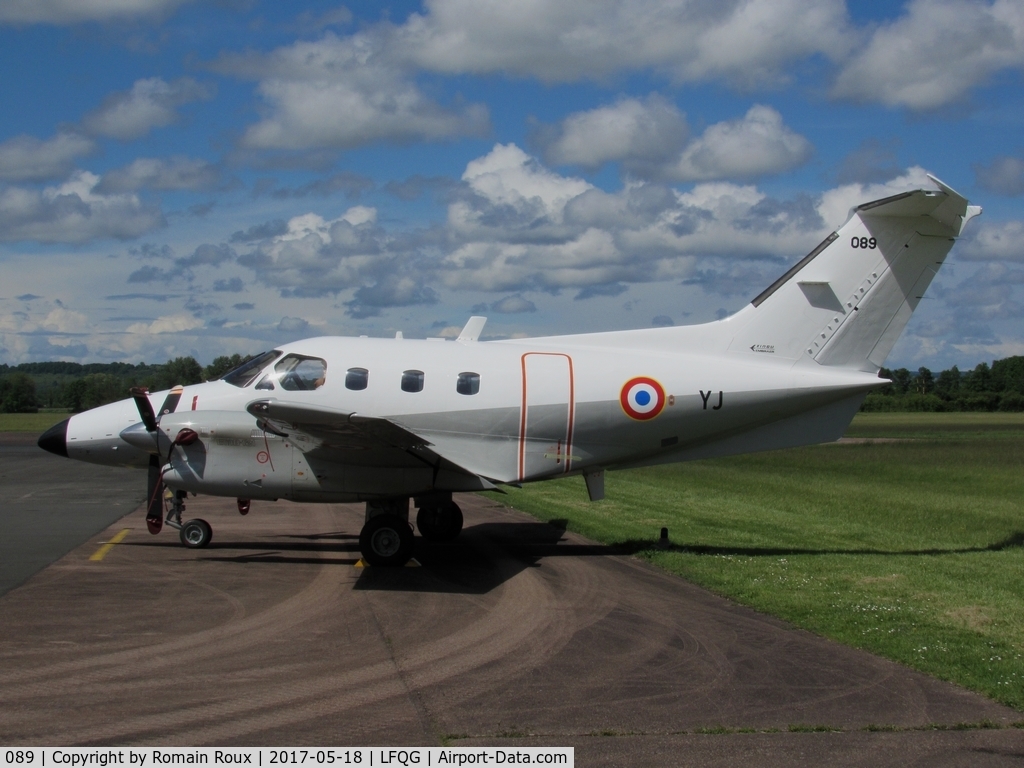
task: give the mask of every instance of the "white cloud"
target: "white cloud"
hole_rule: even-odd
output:
[[[827,230],[809,200],[789,204],[770,200],[754,188],[725,183],[701,185],[685,195],[650,183],[632,183],[617,193],[606,193],[579,179],[561,176],[544,167],[514,145],[497,145],[487,156],[470,162],[463,177],[474,194],[449,206],[447,226],[451,248],[439,266],[439,277],[448,288],[502,291],[588,289],[584,296],[608,294],[609,290],[595,291],[594,286],[678,279],[689,275],[700,257],[763,258],[782,253],[799,253]]]
[[[254,250],[239,257],[239,263],[253,269],[261,280],[289,295],[318,296],[335,294],[346,289],[360,287],[387,270],[388,264],[381,264],[387,243],[387,235],[376,225],[376,209],[357,205],[331,221],[312,213],[294,217],[289,220],[283,233],[272,235],[257,243]]]
[[[81,124],[91,134],[115,138],[124,141],[137,139],[145,135],[153,128],[169,125],[178,119],[178,108],[193,101],[210,99],[213,95],[212,89],[190,78],[181,78],[170,83],[158,78],[138,79],[129,91],[111,94],[98,109],[86,115]]]
[[[657,95],[651,95],[647,99],[621,98],[615,104],[572,114],[564,119],[553,136],[540,138],[545,147],[545,160],[551,164],[574,164],[589,168],[595,168],[609,162],[623,161],[628,165],[642,165],[662,163],[679,153],[687,137],[687,127],[685,117],[672,103]]]
[[[0,190],[0,241],[32,241],[50,243],[80,243],[103,238],[130,239],[162,226],[165,220],[159,211],[143,204],[137,196],[128,194],[105,195],[95,191],[100,177],[85,171],[77,171],[66,183],[40,191],[12,186]]]
[[[557,173],[513,144],[497,144],[485,155],[469,162],[443,221],[418,231],[394,231],[378,222],[373,208],[355,207],[333,220],[311,212],[274,227],[254,227],[238,263],[254,272],[257,282],[291,297],[326,297],[340,294],[350,317],[371,317],[393,307],[432,304],[449,292],[492,293],[489,310],[500,313],[526,312],[536,306],[530,293],[572,290],[580,300],[621,295],[631,284],[680,283],[700,287],[710,297],[752,297],[844,222],[851,206],[917,187],[931,188],[922,169],[912,168],[886,184],[838,186],[819,195],[779,200],[753,185],[721,181],[699,184],[684,193],[653,181],[631,181],[614,193],[598,189],[583,179]]]
[[[520,210],[538,205],[543,209],[545,215],[560,219],[560,212],[567,201],[594,187],[582,179],[565,177],[547,169],[513,143],[505,145],[497,144],[488,155],[469,162],[462,178],[473,191],[493,204],[511,206]]]
[[[74,158],[91,153],[96,148],[93,141],[76,133],[60,132],[46,142],[30,136],[18,136],[0,144],[0,180],[13,181],[40,181],[65,177],[72,171]]]
[[[754,104],[742,118],[710,125],[700,136],[687,143],[686,117],[672,104],[659,96],[650,96],[645,100],[621,99],[615,104],[569,115],[556,129],[546,128],[539,130],[535,139],[543,146],[546,162],[557,164],[575,164],[594,169],[608,162],[621,162],[628,173],[635,177],[686,182],[725,179],[747,179],[784,172],[804,164],[813,151],[810,142],[784,125],[781,115],[771,107]]]
[[[193,0],[5,0],[0,6],[0,23],[26,24],[37,23],[48,23],[63,25],[91,21],[101,21],[158,14],[172,10]]]
[[[414,14],[394,32],[397,51],[428,70],[450,74],[502,72],[554,82],[600,79],[625,71],[652,70],[665,73],[680,83],[722,78],[744,86],[781,81],[787,63],[817,54],[832,59],[849,50],[851,38],[845,4],[840,0],[826,0],[810,4],[796,0],[737,0],[713,3],[671,2],[660,0],[598,0],[588,3],[569,3],[562,0],[533,0],[511,3],[500,0],[428,0],[424,14]]]
[[[197,329],[203,326],[203,321],[188,314],[175,314],[177,315],[162,316],[150,323],[133,323],[126,329],[129,334],[147,334],[151,335],[179,333]]]
[[[129,192],[141,189],[170,190],[197,190],[209,188],[217,184],[220,174],[217,168],[204,160],[176,156],[163,159],[159,158],[139,158],[127,166],[107,172],[97,186],[98,192]]]
[[[302,318],[283,316],[277,326],[278,330],[288,333],[300,333],[309,328],[309,322]]]
[[[259,91],[270,107],[268,117],[247,129],[241,145],[253,149],[307,150],[317,148],[346,149],[379,141],[402,142],[439,139],[463,135],[480,135],[490,129],[487,108],[481,104],[445,107],[425,96],[415,84],[411,70],[384,49],[380,34],[364,33],[341,39],[329,32],[319,42],[299,42],[264,56],[225,57],[218,66],[222,71],[241,77],[260,77]]]
[[[516,314],[536,311],[536,305],[519,294],[507,296],[500,300],[492,303],[490,307],[492,311],[504,314]]]
[[[45,330],[63,333],[81,333],[89,330],[90,326],[87,316],[82,313],[61,307],[56,307],[41,321],[40,326]]]
[[[892,106],[903,106],[918,110],[934,109],[964,98],[970,89],[986,82],[994,73],[1007,68],[1020,69],[1024,64],[1024,7],[1019,0],[911,0],[904,16],[875,30],[868,44],[847,62],[835,81],[832,92],[835,97],[860,101],[876,101]]]
[[[1009,221],[1000,223],[981,221],[970,237],[957,251],[964,257],[974,260],[1001,261],[1024,261],[1024,221]]]
[[[698,138],[688,144],[677,161],[662,171],[662,177],[677,181],[698,181],[720,179],[745,179],[780,173],[798,167],[808,160],[813,150],[809,141],[785,126],[779,113],[770,107],[754,104],[742,119],[718,123],[711,126]]]

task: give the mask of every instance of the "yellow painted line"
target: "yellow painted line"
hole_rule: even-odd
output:
[[[354,567],[360,569],[366,568],[371,566],[361,557],[358,562],[354,564]],[[407,562],[405,567],[421,567],[421,563],[420,563],[414,558],[412,558]]]
[[[105,543],[90,557],[90,561],[101,561],[112,548],[123,540],[130,533],[131,529],[127,528],[122,530]]]

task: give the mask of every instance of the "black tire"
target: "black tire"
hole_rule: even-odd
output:
[[[370,518],[363,527],[359,539],[361,553],[364,561],[371,566],[398,567],[405,565],[413,555],[414,539],[410,525],[404,520],[396,515],[388,514],[380,514]]]
[[[450,541],[455,539],[462,530],[464,519],[461,510],[455,502],[448,502],[437,506],[425,506],[420,508],[416,520],[417,526],[423,538],[429,541]]]
[[[210,542],[212,538],[212,527],[204,520],[198,519],[188,521],[183,524],[179,532],[181,543],[188,548],[202,548],[207,546]]]

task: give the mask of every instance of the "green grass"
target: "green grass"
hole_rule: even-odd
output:
[[[607,499],[591,504],[579,477],[511,489],[503,501],[543,519],[568,520],[568,529],[635,554],[716,592],[810,630],[976,690],[1024,711],[1024,414],[882,414],[859,414],[847,435],[895,441],[820,446],[613,473],[606,477]],[[669,528],[672,547],[663,551],[654,546],[662,525]]]
[[[40,434],[53,425],[67,418],[71,414],[51,412],[43,412],[39,413],[17,414],[0,413],[0,432],[35,432]]]

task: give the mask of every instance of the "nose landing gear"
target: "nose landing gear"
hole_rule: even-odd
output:
[[[181,516],[185,509],[185,500],[187,493],[181,490],[172,493],[169,489],[165,493],[165,504],[167,509],[164,522],[170,527],[178,529],[181,544],[188,548],[202,548],[207,546],[212,538],[212,527],[203,519],[193,519],[182,523]]]
[[[212,537],[212,531],[211,527],[205,520],[199,519],[194,519],[188,521],[181,526],[179,532],[181,543],[188,548],[202,548],[208,545]]]

